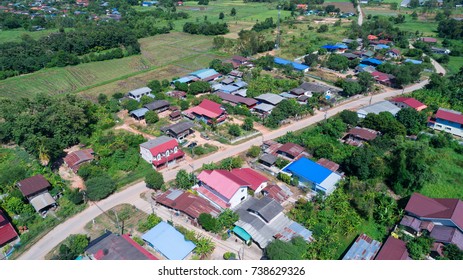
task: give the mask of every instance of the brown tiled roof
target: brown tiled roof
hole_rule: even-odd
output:
[[[194,218],[198,218],[201,213],[208,213],[214,216],[216,216],[221,212],[214,207],[206,200],[202,198],[191,193],[180,190],[169,190],[153,198],[157,202],[170,208],[178,210]]]
[[[338,164],[334,162],[324,158],[320,158],[317,162],[319,164],[325,167],[334,172],[336,172],[339,168],[339,164]]]
[[[67,165],[70,168],[75,172],[77,172],[78,168],[79,168],[80,164],[94,159],[93,153],[94,153],[93,149],[89,148],[91,149],[85,149],[70,153],[64,158],[64,161]]]
[[[375,260],[405,260],[409,259],[409,255],[406,247],[406,243],[403,241],[395,238],[391,236],[390,235],[384,244],[381,248],[376,257]]]
[[[417,193],[414,193],[411,197],[406,206],[405,211],[411,214],[420,218],[433,219],[431,218],[440,219],[450,219],[457,226],[463,231],[463,201],[456,199],[447,199],[437,198],[435,199],[427,197]]]
[[[358,127],[354,127],[356,128],[353,128],[348,131],[348,135],[352,135],[358,138],[368,141],[375,139],[377,136],[377,132],[376,132],[372,130]]]
[[[17,183],[18,186],[20,190],[25,197],[43,190],[46,190],[50,185],[48,181],[40,174],[31,177],[23,180]]]
[[[294,143],[285,143],[287,144],[283,144],[278,150],[279,152],[283,152],[295,157],[299,155],[305,151],[305,149],[299,145]]]

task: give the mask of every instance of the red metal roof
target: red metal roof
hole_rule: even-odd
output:
[[[204,187],[200,187],[195,189],[197,191],[215,203],[221,207],[225,209],[230,207],[230,204],[226,202],[213,193],[208,190]]]
[[[377,137],[377,133],[368,129],[358,127],[354,127],[348,131],[348,134],[367,141],[373,140]]]
[[[5,215],[1,209],[0,212],[0,246],[2,246],[8,243],[18,237],[18,235],[13,227],[9,221],[7,220]]]
[[[281,203],[290,197],[277,185],[269,185],[271,186],[267,186],[263,191],[268,194],[266,195],[272,198],[278,202]]]
[[[176,147],[178,146],[178,142],[174,139],[173,138],[161,144],[156,146],[149,149],[152,155],[155,157],[159,154],[161,153],[165,153],[168,150],[172,150]]]
[[[436,38],[428,37],[423,37],[420,39],[424,42],[429,43],[436,43],[437,41],[437,39]]]
[[[228,199],[231,199],[236,192],[238,191],[241,186],[249,186],[249,183],[240,178],[233,174],[229,171],[225,170],[203,170],[197,177],[198,179],[223,196]]]
[[[283,152],[289,154],[294,157],[298,156],[299,155],[305,151],[305,149],[299,145],[294,143],[285,143],[287,144],[283,144],[280,148],[279,146],[278,151]]]
[[[185,213],[191,217],[197,219],[201,213],[208,213],[216,217],[219,213],[218,209],[211,205],[210,202],[203,198],[188,192],[186,192],[179,190],[175,190],[177,192],[181,192],[183,193],[174,199],[170,199],[169,196],[174,190],[168,190],[154,198],[157,202],[170,208],[178,210]]]
[[[390,80],[389,74],[388,76],[386,73],[378,72],[380,71],[375,71],[370,74],[374,77],[375,80],[382,82],[386,82]]]
[[[440,109],[436,112],[435,117],[436,118],[441,119],[449,121],[460,124],[463,124],[463,114],[462,114],[459,112],[442,109]]]
[[[411,197],[406,206],[405,211],[414,215],[420,218],[434,219],[450,219],[455,224],[463,231],[463,201],[456,199],[429,198],[418,193],[414,193]]]
[[[32,177],[24,179],[17,184],[20,190],[23,194],[26,197],[30,195],[46,189],[50,186],[49,182],[40,174],[39,174]]]
[[[158,259],[137,243],[132,239],[130,237],[128,234],[125,234],[121,236],[127,241],[141,253],[149,259],[152,260],[158,260]]]
[[[268,178],[264,176],[256,171],[250,168],[239,168],[231,170],[233,171],[230,172],[237,177],[244,180],[245,181],[249,184],[249,187],[255,191],[261,184],[268,181]]]
[[[205,116],[209,118],[216,118],[223,114],[225,112],[221,107],[221,105],[215,102],[211,101],[207,99],[204,99],[199,105],[184,111],[184,113],[190,114],[192,113],[196,113],[194,114]]]
[[[427,106],[419,101],[413,98],[403,97],[399,97],[392,99],[393,100],[391,101],[403,103],[414,109],[418,111],[420,111],[426,108],[427,108]]]
[[[160,158],[162,159],[158,160],[156,158],[152,161],[153,165],[158,166],[163,164],[169,161],[171,161],[175,159],[181,158],[184,156],[184,152],[182,150],[178,150],[176,153],[168,154],[170,155],[166,157],[164,156]]]
[[[75,173],[78,169],[80,164],[94,159],[93,153],[94,153],[93,149],[83,149],[85,150],[80,150],[75,152],[69,153],[64,159],[64,161]]]
[[[406,243],[403,241],[395,238],[391,236],[390,235],[384,244],[381,248],[376,257],[375,260],[405,260],[409,259],[409,255],[406,247]]]
[[[340,165],[334,162],[324,158],[320,158],[317,162],[319,164],[325,167],[334,172],[335,172],[339,169]]]
[[[367,38],[369,40],[376,40],[379,38],[377,36],[373,35],[368,35]]]

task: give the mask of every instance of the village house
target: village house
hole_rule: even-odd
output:
[[[326,168],[320,165],[305,157],[301,157],[301,158],[291,163],[282,169],[281,173],[297,178],[299,182],[299,187],[308,188],[314,191],[327,195],[331,194],[336,188],[337,183],[342,179],[341,175]]]
[[[172,121],[177,121],[181,119],[182,117],[181,111],[179,110],[175,110],[177,111],[172,111],[169,115],[169,119]]]
[[[362,119],[366,117],[369,113],[378,114],[381,112],[389,112],[393,115],[395,116],[400,110],[400,108],[392,103],[388,101],[381,101],[368,106],[366,106],[362,108],[357,111],[358,117]]]
[[[159,137],[140,144],[140,154],[144,160],[153,165],[154,169],[160,169],[176,164],[176,162],[184,159],[184,152],[180,148],[176,139],[172,138],[168,136],[161,136]]]
[[[392,103],[400,108],[412,108],[416,110],[417,111],[421,111],[427,108],[427,106],[419,101],[413,98],[403,97],[396,97],[391,100]]]
[[[433,47],[431,47],[431,51],[436,54],[447,54],[447,55],[451,53],[452,52],[448,49]]]
[[[255,193],[258,193],[262,191],[267,186],[269,179],[258,172],[250,168],[237,168],[231,170],[231,173],[241,179],[248,183],[249,189]]]
[[[354,146],[360,147],[361,146],[366,142],[374,140],[379,134],[377,131],[370,129],[358,127],[355,127],[350,129],[342,139],[343,142],[349,145]]]
[[[146,108],[140,108],[129,112],[129,115],[135,119],[139,121],[144,119],[145,118],[145,114],[150,110]]]
[[[250,98],[243,97],[222,92],[219,92],[215,94],[220,97],[224,102],[229,104],[233,106],[239,105],[243,105],[250,109],[251,109],[257,104],[257,100]]]
[[[33,206],[36,211],[42,215],[45,215],[49,209],[57,206],[55,199],[52,197],[48,191],[50,184],[41,174],[39,174],[32,177],[27,178],[18,182],[17,185],[19,189],[23,195],[29,202]]]
[[[197,224],[197,220],[202,212],[203,213],[211,214],[213,217],[217,217],[220,213],[220,210],[212,205],[209,201],[201,197],[185,191],[177,189],[170,189],[165,192],[153,196],[154,201],[168,208],[184,213],[190,220],[193,224]]]
[[[293,160],[304,153],[305,153],[305,149],[301,146],[297,144],[293,143],[285,143],[276,150],[277,154],[287,158],[291,160]]]
[[[460,112],[443,108],[439,108],[435,115],[429,119],[428,123],[428,127],[432,128],[436,130],[443,131],[450,133],[456,136],[463,137],[463,114]]]
[[[5,214],[1,208],[0,211],[0,248],[18,239],[19,236],[13,226],[8,219],[6,213]]]
[[[312,232],[285,216],[283,212],[283,208],[278,202],[267,196],[264,197],[259,199],[252,197],[249,198],[238,207],[235,211],[239,216],[239,220],[235,224],[233,231],[235,234],[248,244],[252,240],[261,248],[266,248],[270,242],[276,239],[280,239],[283,241],[289,241],[296,236],[300,236],[307,242],[312,242]]]
[[[419,39],[421,40],[420,41],[424,42],[425,43],[431,44],[435,44],[437,43],[437,39],[436,38],[428,37],[423,37]]]
[[[281,185],[271,184],[261,191],[262,196],[267,196],[273,199],[279,203],[281,204],[283,203],[289,198],[293,195],[293,193],[287,186],[283,185]]]
[[[185,122],[181,122],[164,127],[163,126],[160,130],[168,136],[175,138],[177,141],[181,141],[189,135],[193,133],[194,133],[193,126],[194,128],[194,123],[190,121],[183,121]]]
[[[139,102],[142,96],[146,96],[151,95],[152,90],[148,87],[142,87],[128,92],[128,97],[133,99]]]
[[[262,103],[264,103],[270,105],[275,106],[285,99],[284,98],[276,94],[268,93],[264,93],[266,94],[262,94],[254,98],[257,100]]]
[[[405,242],[399,239],[394,238],[393,236],[389,236],[385,242],[384,243],[377,255],[376,254],[375,260],[411,260],[411,259],[407,250]]]
[[[386,55],[393,59],[401,58],[400,57],[401,55],[400,50],[396,49],[391,49],[386,52]]]
[[[381,246],[381,242],[375,240],[371,238],[365,234],[358,235],[358,237],[349,249],[342,259],[343,260],[373,260],[378,252]]]
[[[230,63],[232,64],[234,69],[236,69],[240,67],[241,66],[247,66],[250,64],[250,60],[248,58],[241,56],[234,55],[231,59],[224,61],[226,63]]]
[[[208,124],[212,124],[212,120],[215,119],[216,123],[219,124],[223,122],[227,119],[227,115],[225,110],[221,106],[221,105],[215,102],[211,101],[205,98],[199,105],[183,111],[183,115],[192,120],[198,120],[204,122]]]
[[[185,99],[187,95],[187,93],[183,91],[170,91],[166,93],[167,95],[168,96],[173,97],[179,99]]]
[[[85,251],[85,255],[91,260],[159,260],[133,240],[131,238],[129,234],[122,234],[124,235],[115,234],[110,231],[106,231],[105,233],[89,243]]]
[[[94,159],[94,153],[93,149],[89,148],[90,149],[86,149],[73,152],[70,153],[63,159],[66,166],[73,170],[76,174],[78,170],[81,165]]]
[[[168,101],[164,100],[157,100],[155,101],[144,105],[144,109],[145,108],[151,111],[158,113],[165,111],[169,109],[170,104]]]
[[[310,67],[306,65],[294,62],[284,59],[277,57],[274,58],[274,63],[282,66],[289,65],[296,71],[306,72],[308,71]]]

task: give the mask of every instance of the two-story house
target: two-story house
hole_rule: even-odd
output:
[[[463,113],[447,109],[439,108],[435,115],[428,121],[428,126],[436,130],[444,131],[463,138]]]
[[[140,100],[142,96],[146,96],[150,94],[151,94],[152,90],[148,87],[142,87],[144,88],[139,88],[128,92],[128,97],[133,99],[137,101],[141,101]]]
[[[211,202],[211,204],[220,209],[233,208],[235,207],[248,197],[247,189],[250,185],[249,183],[238,177],[231,172],[226,170],[203,170],[197,177],[199,182],[194,188],[200,196]]]
[[[144,143],[140,144],[140,153],[143,159],[149,163],[152,164],[155,169],[161,169],[174,164],[178,161],[184,159],[184,152],[180,148],[176,139],[166,136],[162,136],[155,139],[150,140]]]

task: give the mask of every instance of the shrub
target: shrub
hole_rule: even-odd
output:
[[[162,174],[155,170],[153,171],[155,172],[150,172],[145,178],[145,182],[147,187],[152,189],[159,190],[164,186],[164,179]]]
[[[144,241],[139,237],[137,236],[133,236],[132,238],[135,242],[141,246],[145,245],[144,244]]]
[[[145,232],[149,230],[154,227],[162,221],[162,219],[156,215],[154,214],[149,214],[146,220],[141,220],[138,225],[138,231],[141,232]]]
[[[225,252],[223,255],[223,257],[225,260],[236,259],[236,254],[232,252]]]
[[[248,150],[247,155],[248,156],[254,158],[258,157],[259,155],[261,150],[260,147],[256,146],[250,146],[252,147]]]
[[[101,200],[101,199],[105,198],[115,191],[116,187],[115,183],[109,175],[105,174],[98,177],[95,177],[91,178],[85,182],[87,189],[86,193],[88,198],[93,201]]]

